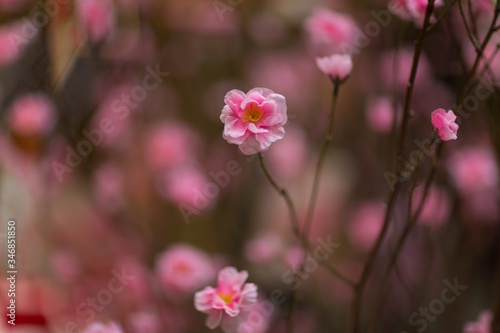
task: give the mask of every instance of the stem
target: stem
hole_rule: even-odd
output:
[[[361,308],[363,301],[364,290],[368,281],[374,262],[389,228],[393,206],[396,200],[397,195],[401,186],[401,182],[397,182],[395,189],[389,195],[388,204],[382,229],[374,247],[370,253],[366,263],[360,280],[355,289],[354,300],[352,304],[352,313],[348,328],[348,332],[355,333],[359,331],[360,324]],[[407,124],[409,117],[409,111],[411,104],[415,79],[418,68],[419,59],[423,48],[423,44],[427,31],[432,13],[434,9],[434,0],[429,0],[427,7],[423,25],[416,43],[412,66],[410,75],[405,95],[402,124],[399,139],[399,146],[397,152],[397,156],[402,154],[404,148],[404,144],[406,133]]]
[[[264,173],[266,177],[272,186],[284,199],[286,203],[290,216],[292,227],[292,229],[297,237],[300,239],[300,230],[298,226],[298,219],[295,207],[293,202],[288,192],[285,188],[280,187],[272,177],[269,172],[264,162],[262,153],[258,153],[259,162]]]
[[[303,237],[307,242],[312,224],[312,220],[313,216],[319,188],[319,182],[321,178],[321,173],[324,162],[329,145],[332,141],[334,117],[336,108],[336,104],[340,86],[338,80],[334,80],[334,87],[332,97],[332,105],[328,115],[329,121],[327,132],[321,148],[320,153],[316,167],[313,182],[313,184],[309,201],[303,231]]]
[[[407,218],[407,222],[400,239],[397,244],[395,251],[392,253],[389,265],[384,274],[382,281],[381,288],[369,319],[369,327],[368,332],[372,331],[376,324],[376,320],[379,316],[384,300],[383,295],[385,291],[390,273],[395,266],[402,249],[420,214],[428,194],[428,190],[433,179],[438,165],[434,165],[424,187],[424,191],[421,200],[415,213],[412,217],[412,206],[414,191],[416,187],[420,172],[420,166],[424,163],[425,159],[420,163],[418,164],[412,175],[413,179],[408,201]],[[424,157],[436,140],[436,136],[433,134],[431,140],[424,148]]]

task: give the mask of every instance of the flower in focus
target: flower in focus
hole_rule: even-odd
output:
[[[123,333],[123,330],[120,325],[114,322],[112,322],[107,325],[105,325],[101,323],[94,323],[87,327],[83,332],[84,333]]]
[[[413,20],[417,24],[421,25],[425,17],[427,7],[428,3],[428,0],[391,0],[388,6],[389,10],[404,20]],[[442,0],[437,0],[433,3],[435,7],[439,7],[444,4]]]
[[[305,29],[309,35],[312,43],[315,45],[324,47],[330,52],[346,52],[350,49],[352,49],[356,29],[358,29],[354,20],[351,16],[324,9],[318,9],[305,21]]]
[[[234,267],[226,267],[219,272],[218,279],[218,283],[216,288],[208,287],[196,293],[194,300],[196,309],[201,312],[208,314],[206,324],[209,328],[213,329],[220,325],[222,329],[225,333],[235,333],[238,327],[246,319],[249,309],[257,302],[257,286],[252,283],[245,283],[249,274],[245,271],[238,272]]]
[[[284,137],[285,132],[283,127],[287,121],[287,108],[284,96],[273,92],[272,90],[264,88],[254,88],[246,94],[238,90],[232,90],[227,93],[225,97],[225,105],[222,111],[220,118],[224,125],[223,138],[230,143],[238,145],[241,151],[246,155],[250,155],[267,150],[273,142],[280,140]]]
[[[114,24],[115,18],[113,4],[107,0],[79,0],[77,3],[77,11],[79,19],[88,31],[89,38],[94,41],[100,41],[106,38],[110,33]]]
[[[14,133],[25,136],[36,136],[46,134],[51,130],[55,122],[55,113],[53,104],[45,95],[39,94],[31,94],[22,97],[16,100],[11,107],[8,113],[9,125]]]
[[[490,333],[491,331],[490,326],[493,319],[493,314],[489,311],[484,311],[479,314],[479,316],[478,321],[474,322],[468,322],[464,327],[463,332],[466,333]]]
[[[338,54],[334,54],[329,56],[316,58],[316,63],[318,67],[323,73],[327,75],[333,80],[344,81],[350,74],[352,70],[353,65],[351,56]]]
[[[213,280],[215,276],[215,272],[213,267],[211,258],[205,253],[198,249],[186,244],[177,244],[172,246],[160,255],[156,262],[156,270],[160,281],[166,291],[181,293],[190,293],[195,291],[199,288]]]
[[[455,121],[457,117],[456,116],[453,111],[450,110],[447,112],[443,109],[440,108],[432,112],[431,116],[431,120],[434,127],[437,131],[437,133],[441,140],[445,141],[456,140],[457,138],[457,132],[459,127]]]

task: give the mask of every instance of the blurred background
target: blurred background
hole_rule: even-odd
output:
[[[304,254],[291,230],[285,203],[267,182],[255,157],[245,156],[222,138],[223,125],[219,118],[227,91],[266,87],[286,97],[289,118],[284,139],[272,145],[263,157],[276,180],[290,191],[300,217],[304,217],[319,149],[326,131],[333,84],[317,69],[314,57],[340,51],[335,46],[348,44],[354,65],[352,75],[340,90],[332,144],[328,152],[310,237],[313,247],[328,238],[340,245],[327,260],[355,282],[359,279],[364,263],[380,231],[390,187],[387,176],[395,161],[396,137],[419,24],[388,8],[388,1],[208,0],[0,0],[0,203],[2,270],[0,304],[3,312],[8,305],[7,220],[16,220],[16,311],[18,323],[14,328],[2,320],[0,332],[81,332],[93,322],[117,322],[125,332],[150,333],[208,332],[204,316],[193,307],[194,292],[215,284],[217,272],[226,265],[249,271],[249,281],[258,285],[260,301],[269,300],[273,290],[281,290],[288,300],[262,312],[251,333],[284,332],[284,318],[290,305],[291,289],[284,275],[298,265]],[[500,193],[499,189],[500,115],[498,31],[486,47],[471,89],[469,73],[476,55],[456,1],[447,1],[437,8],[431,31],[426,37],[414,88],[406,147],[409,154],[433,133],[429,115],[435,108],[453,109],[460,117],[458,140],[446,144],[423,163],[416,191],[418,199],[433,164],[440,162],[416,226],[412,231],[384,292],[384,305],[376,315],[375,332],[462,332],[467,322],[483,321],[474,332],[485,332],[499,304]],[[319,266],[304,278],[296,293],[295,332],[344,332],[353,296],[350,288]],[[388,261],[406,221],[410,184],[407,180],[397,200],[391,226],[366,293],[363,323],[369,323]],[[463,0],[466,21],[480,41],[486,36],[495,11],[493,1]],[[440,297],[447,281],[457,280],[468,288],[430,320],[418,311]],[[330,32],[338,38],[326,46],[311,26],[318,11],[333,11],[341,23]],[[470,95],[461,111],[456,105]]]

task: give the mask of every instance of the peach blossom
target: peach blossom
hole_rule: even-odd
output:
[[[457,140],[457,132],[459,127],[456,123],[456,116],[453,111],[450,110],[447,112],[443,109],[440,108],[432,112],[431,116],[431,120],[434,127],[437,131],[437,133],[441,140],[446,141],[453,140]]]
[[[370,250],[374,244],[382,228],[385,211],[385,207],[378,203],[372,202],[368,202],[361,205],[355,212],[347,228],[347,233],[350,241],[355,248],[359,250],[366,251]]]
[[[114,25],[115,17],[113,3],[108,0],[78,0],[76,5],[78,18],[83,26],[87,29],[89,37],[92,41],[100,41],[106,38],[111,32]]]
[[[328,76],[333,80],[337,80],[342,81],[346,79],[351,73],[353,65],[352,59],[349,55],[333,54],[329,56],[316,58],[316,63],[318,67],[324,74]]]
[[[17,134],[26,136],[41,135],[48,133],[55,125],[55,113],[54,106],[47,96],[37,93],[26,95],[15,100],[8,112],[8,118],[9,124],[13,132]]]
[[[223,138],[230,143],[238,145],[240,149],[245,155],[249,155],[268,150],[272,143],[283,138],[285,133],[283,126],[287,123],[287,108],[284,96],[273,92],[272,90],[264,88],[254,88],[246,94],[238,90],[232,90],[227,93],[225,97],[225,105],[222,111],[220,118],[224,125]]]
[[[394,119],[394,109],[392,101],[387,97],[379,97],[369,101],[367,105],[366,112],[366,116],[369,127],[376,132],[385,134],[391,131]]]
[[[390,11],[395,14],[399,16],[402,20],[411,20],[419,25],[423,24],[423,21],[425,17],[428,0],[391,0],[388,6]],[[437,0],[433,3],[435,8],[442,6],[444,4],[443,0]]]
[[[166,291],[172,293],[191,293],[210,282],[215,278],[215,272],[212,260],[205,252],[190,245],[179,243],[171,246],[161,254],[156,261],[156,271],[160,282]]]
[[[194,298],[195,308],[199,311],[208,314],[206,324],[211,330],[221,325],[222,330],[226,333],[236,333],[240,324],[245,320],[249,310],[257,301],[257,286],[252,283],[245,283],[249,274],[245,271],[238,272],[234,267],[227,267],[219,271],[217,288],[208,287],[196,293]]]
[[[494,154],[488,147],[482,146],[469,146],[453,153],[448,160],[447,164],[453,184],[464,194],[473,193],[497,186],[499,179],[499,169]]]
[[[322,8],[314,11],[314,13],[305,21],[305,28],[311,40],[312,44],[321,47],[323,47],[331,52],[341,52],[347,46],[353,45],[355,35],[355,31],[357,28],[356,23],[352,17],[348,15]]]
[[[94,323],[88,326],[83,332],[84,333],[123,333],[123,330],[120,325],[114,322],[110,322],[109,324],[105,325],[101,323]]]
[[[479,314],[478,320],[475,322],[469,322],[464,326],[463,333],[491,333],[491,329],[490,326],[493,319],[493,313],[490,311],[484,311]]]

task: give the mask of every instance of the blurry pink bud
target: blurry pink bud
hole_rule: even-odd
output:
[[[46,134],[53,128],[55,121],[55,113],[53,103],[44,95],[35,93],[18,98],[13,104],[8,112],[9,122],[13,132],[20,135],[29,136],[34,136]]]
[[[372,248],[382,228],[385,211],[385,207],[377,203],[371,202],[364,204],[358,208],[356,212],[355,212],[347,229],[348,236],[353,246],[359,250],[366,251]]]
[[[84,333],[123,333],[123,330],[120,325],[114,322],[112,322],[107,325],[105,325],[101,323],[94,323],[87,327],[83,332]]]
[[[440,108],[432,112],[431,116],[431,120],[432,124],[437,131],[437,133],[441,140],[445,141],[456,140],[457,138],[457,132],[459,127],[456,123],[456,116],[453,111],[450,110],[447,112],[443,109]]]
[[[479,314],[478,321],[474,322],[469,322],[464,326],[463,333],[491,333],[491,323],[493,319],[493,315],[491,311],[484,311]]]
[[[493,152],[487,147],[480,146],[478,147],[468,147],[453,153],[449,159],[447,165],[455,187],[459,189],[462,194],[467,194],[476,193],[480,191],[495,187],[498,183],[499,177],[499,169]]]
[[[245,248],[245,254],[247,259],[252,262],[262,264],[270,261],[276,258],[278,255],[282,246],[280,239],[277,235],[269,233],[254,238],[246,243]]]
[[[382,133],[389,133],[392,127],[394,118],[394,110],[393,105],[390,99],[386,97],[381,97],[376,99],[369,101],[366,111],[366,115],[368,123],[371,129],[377,132]]]
[[[161,254],[156,263],[156,269],[159,281],[167,292],[176,293],[191,293],[212,281],[215,277],[215,273],[212,260],[206,253],[196,248],[186,244],[175,244]]]
[[[106,38],[111,32],[115,19],[114,8],[112,2],[107,0],[77,0],[77,14],[80,21],[86,28],[88,30],[89,38],[93,41],[100,41]]]
[[[353,18],[348,15],[339,13],[326,9],[318,9],[305,21],[305,29],[309,35],[312,43],[318,46],[323,46],[332,52],[344,52],[351,48],[354,43],[355,31],[358,29],[356,23]]]
[[[353,65],[351,56],[338,54],[334,54],[329,56],[316,58],[316,63],[319,69],[333,80],[344,81],[351,73]]]

